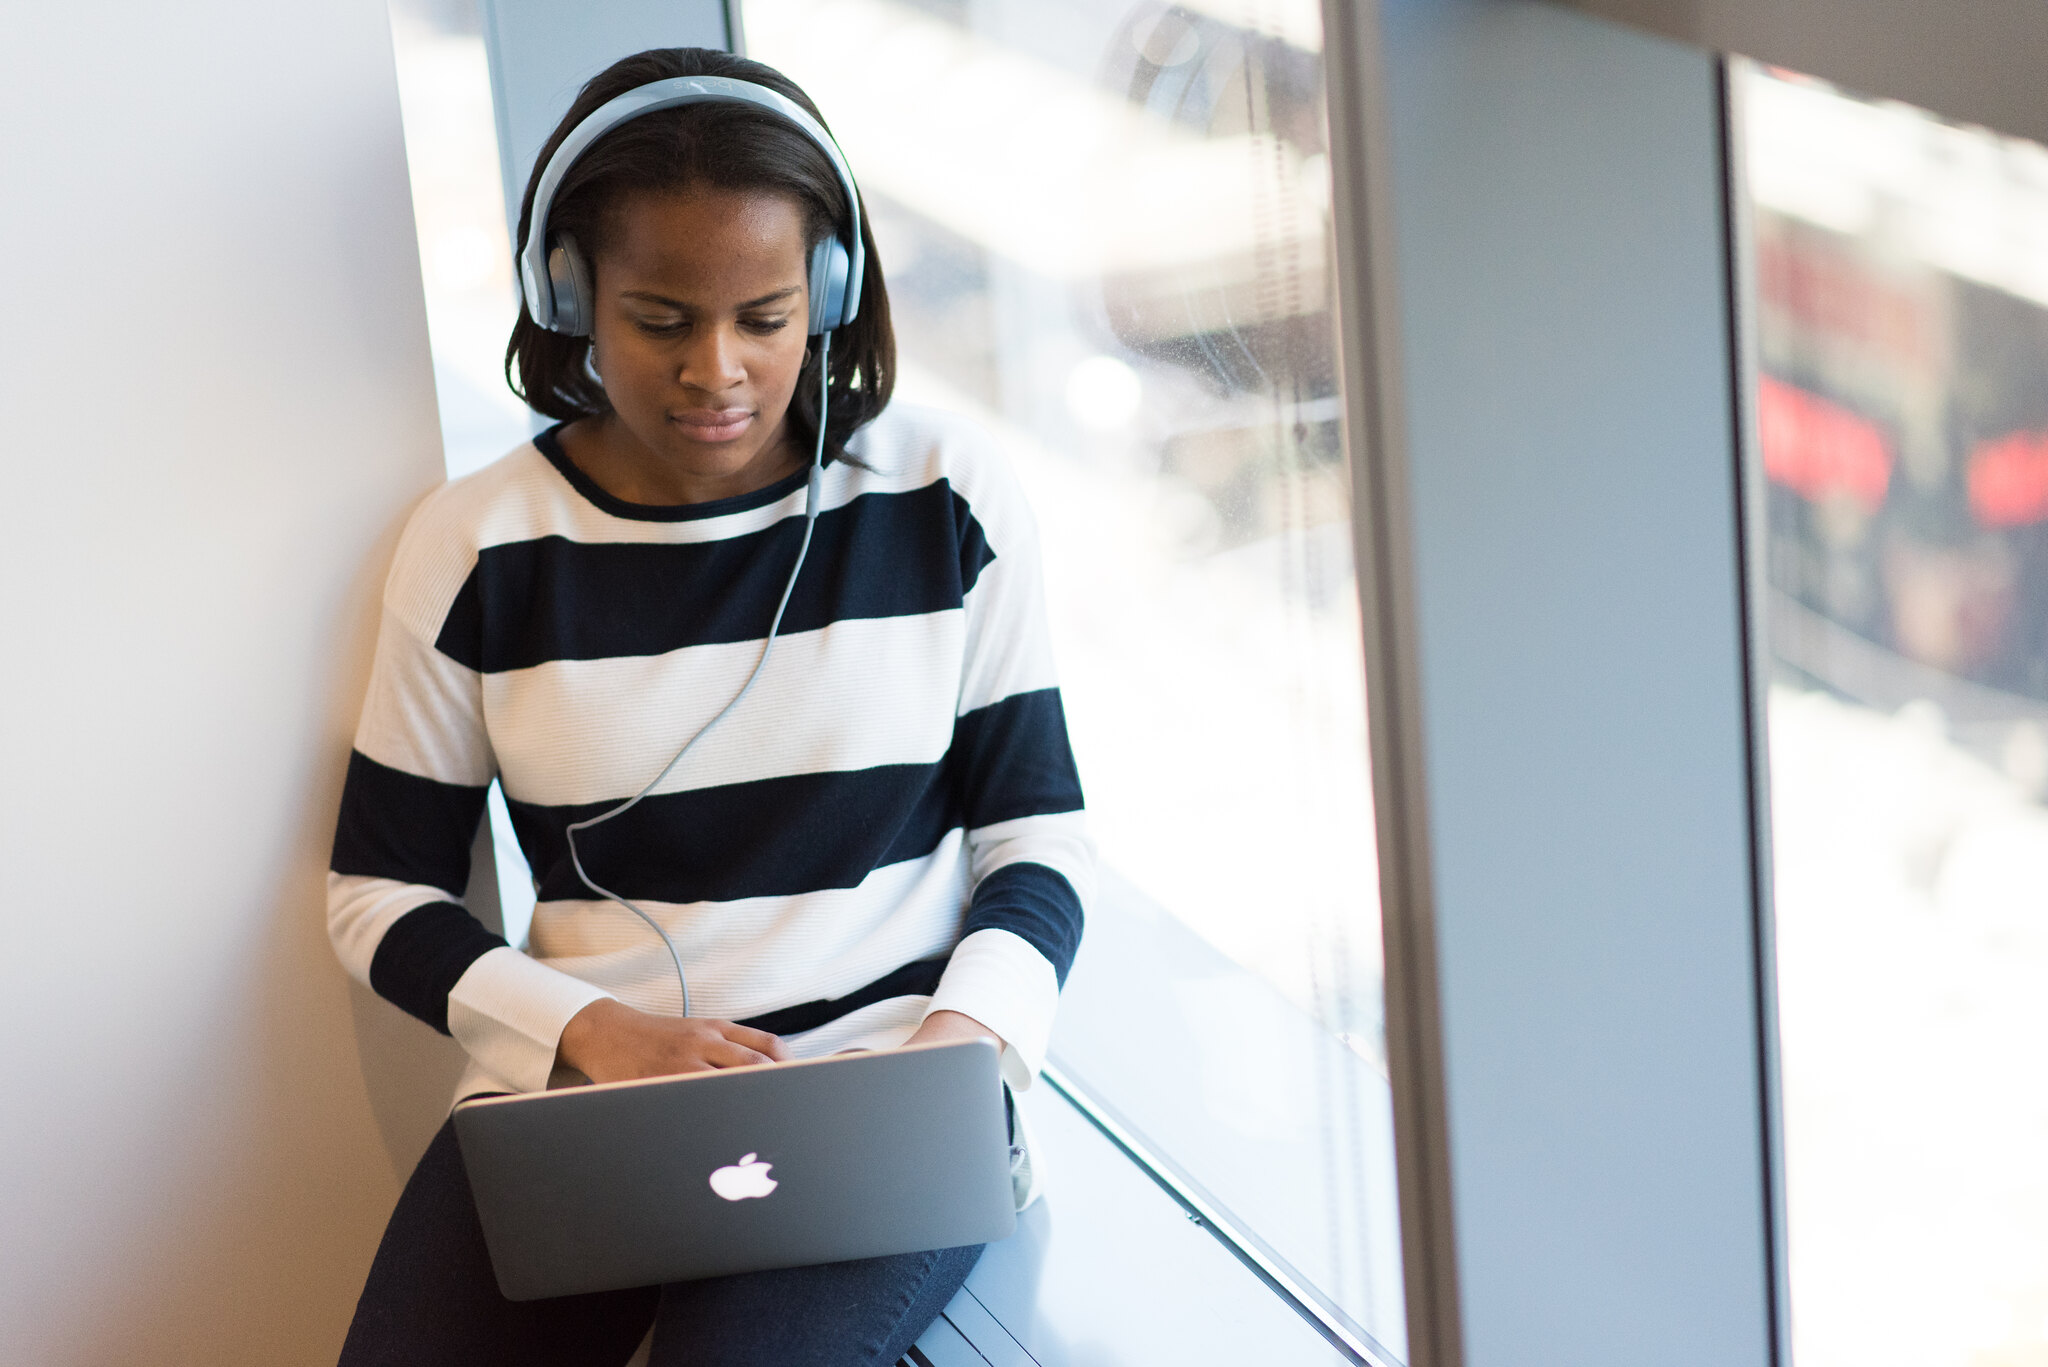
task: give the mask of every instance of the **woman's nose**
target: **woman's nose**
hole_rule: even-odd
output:
[[[733,387],[745,378],[745,370],[741,363],[737,339],[729,328],[715,327],[701,330],[684,351],[678,379],[685,385],[715,392]]]

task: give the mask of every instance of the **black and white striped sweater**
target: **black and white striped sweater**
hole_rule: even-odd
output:
[[[848,445],[868,468],[837,461],[824,471],[816,535],[770,664],[750,697],[635,810],[578,838],[591,876],[662,920],[689,968],[694,1012],[774,1028],[801,1054],[901,1041],[931,1009],[959,1009],[1005,1038],[1004,1074],[1026,1086],[1042,1061],[1058,993],[1078,944],[1093,863],[1046,632],[1035,528],[1018,484],[987,438],[965,422],[895,405]],[[630,504],[607,495],[567,460],[551,433],[429,496],[409,521],[388,580],[373,674],[348,771],[329,881],[329,933],[348,971],[389,1000],[459,1039],[473,1059],[462,1090],[545,1087],[564,1024],[606,994],[646,1011],[677,1013],[681,997],[666,951],[645,924],[582,887],[570,866],[563,829],[638,792],[683,741],[730,700],[752,668],[802,534],[804,474],[741,497],[676,508]],[[527,952],[508,946],[459,905],[491,778],[500,778],[538,895]]]

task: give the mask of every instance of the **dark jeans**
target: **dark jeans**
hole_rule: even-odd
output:
[[[654,1323],[653,1367],[711,1364],[721,1367],[797,1367],[895,1363],[959,1290],[982,1251],[974,1246],[705,1279],[668,1285],[523,1302],[508,1301],[497,1290],[452,1122],[444,1124],[416,1168],[386,1228],[341,1355],[342,1367],[621,1367]]]

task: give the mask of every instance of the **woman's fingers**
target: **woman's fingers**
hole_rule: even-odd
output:
[[[763,1053],[728,1039],[721,1039],[705,1052],[705,1058],[713,1067],[726,1068],[771,1063],[776,1061]]]
[[[588,1058],[586,1072],[596,1080],[622,1080],[630,1078],[663,1076],[784,1061],[789,1055],[778,1035],[722,1021],[637,1016],[603,1042],[613,1047],[600,1056]]]
[[[779,1036],[765,1031],[725,1022],[721,1027],[722,1032],[728,1040],[764,1055],[768,1061],[786,1061],[789,1056],[787,1050]]]

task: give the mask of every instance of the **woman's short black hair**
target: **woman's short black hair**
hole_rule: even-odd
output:
[[[594,269],[614,231],[619,208],[630,195],[681,191],[699,185],[726,190],[762,190],[790,196],[804,209],[806,252],[847,221],[845,192],[827,156],[792,124],[754,106],[703,102],[643,115],[614,128],[586,150],[560,182],[549,217],[549,229],[572,236]],[[882,411],[894,390],[895,346],[886,289],[865,210],[858,225],[867,259],[856,319],[832,333],[827,451],[842,456],[845,441]],[[799,87],[771,67],[714,49],[678,48],[648,50],[616,62],[587,83],[538,154],[522,203],[515,253],[524,245],[532,217],[535,184],[556,148],[576,125],[609,100],[641,85],[672,77],[713,76],[744,80],[776,90],[825,123],[815,105]],[[507,383],[536,411],[561,421],[606,413],[611,407],[588,363],[591,340],[539,328],[524,301],[506,352]],[[811,348],[788,413],[802,450],[817,438],[818,348]]]

